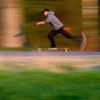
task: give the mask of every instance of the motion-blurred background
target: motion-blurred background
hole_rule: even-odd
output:
[[[46,25],[39,27],[35,25],[36,22],[45,19],[41,16],[41,12],[44,8],[48,8],[55,11],[56,14],[59,18],[66,26],[71,28],[71,32],[72,34],[80,36],[80,33],[83,32],[87,35],[87,44],[83,51],[100,51],[100,0],[0,0],[0,100],[100,100],[100,52],[93,52],[95,53],[88,52],[84,53],[80,52],[70,52],[66,53],[62,52],[56,52],[58,53],[52,52],[47,53],[39,52],[33,52],[39,47],[49,47],[49,40],[47,39],[47,35],[50,30],[50,26]],[[60,34],[55,38],[58,47],[67,47],[73,50],[79,50],[79,45],[74,43],[74,42],[65,38]],[[15,52],[18,50],[24,50],[29,52]],[[6,50],[8,52],[3,52]]]
[[[99,25],[100,27],[100,22],[99,15],[100,15],[99,11],[100,7],[99,9],[100,2],[97,0],[77,0],[75,3],[75,0],[30,0],[0,0],[0,48],[31,48],[35,49],[39,47],[46,47],[48,48],[50,44],[49,41],[47,37],[48,32],[50,31],[50,27],[48,25],[40,26],[42,27],[37,27],[35,24],[36,22],[45,19],[41,16],[41,12],[44,8],[48,8],[55,11],[56,14],[59,18],[67,27],[71,28],[71,33],[75,35],[80,35],[81,32],[84,32],[86,34],[87,38],[87,44],[84,50],[85,51],[99,51],[100,49],[99,43],[100,43],[100,31]],[[73,50],[78,50],[79,48],[79,46],[72,41],[65,38],[61,35],[59,34],[55,39],[58,47],[68,47],[72,49]]]

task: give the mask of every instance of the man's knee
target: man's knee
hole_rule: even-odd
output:
[[[48,34],[48,39],[53,39],[53,36],[50,34]]]

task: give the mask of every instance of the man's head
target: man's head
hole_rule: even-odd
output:
[[[50,10],[48,9],[44,9],[42,12],[43,16],[48,16],[48,14]]]

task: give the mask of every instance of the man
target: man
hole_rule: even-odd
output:
[[[37,22],[36,24],[37,26],[48,23],[51,25],[52,29],[49,33],[48,36],[49,41],[50,39],[51,47],[52,49],[56,49],[56,44],[54,40],[54,38],[56,35],[60,33],[64,36],[69,39],[76,40],[76,37],[71,35],[68,31],[66,31],[63,23],[56,17],[54,12],[49,10],[50,9],[44,9],[42,12],[43,16],[44,16],[47,18],[43,21]]]

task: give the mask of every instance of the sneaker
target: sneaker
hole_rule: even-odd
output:
[[[84,43],[83,34],[82,32],[81,35],[82,36],[77,36],[76,40],[75,40],[78,44],[81,49]]]
[[[85,48],[87,41],[86,35],[82,32],[82,34],[80,46],[81,50],[83,50]]]
[[[85,34],[85,32],[84,34],[82,31],[81,36],[76,36],[76,39],[74,40],[78,45],[80,47],[81,51],[85,48],[87,42],[87,38]]]
[[[79,43],[80,41],[79,45],[80,43],[80,47],[81,49],[84,43],[83,34],[83,33],[80,34],[82,34],[80,38],[80,39]]]
[[[57,50],[57,48],[55,47],[51,48],[48,48],[48,50]]]

